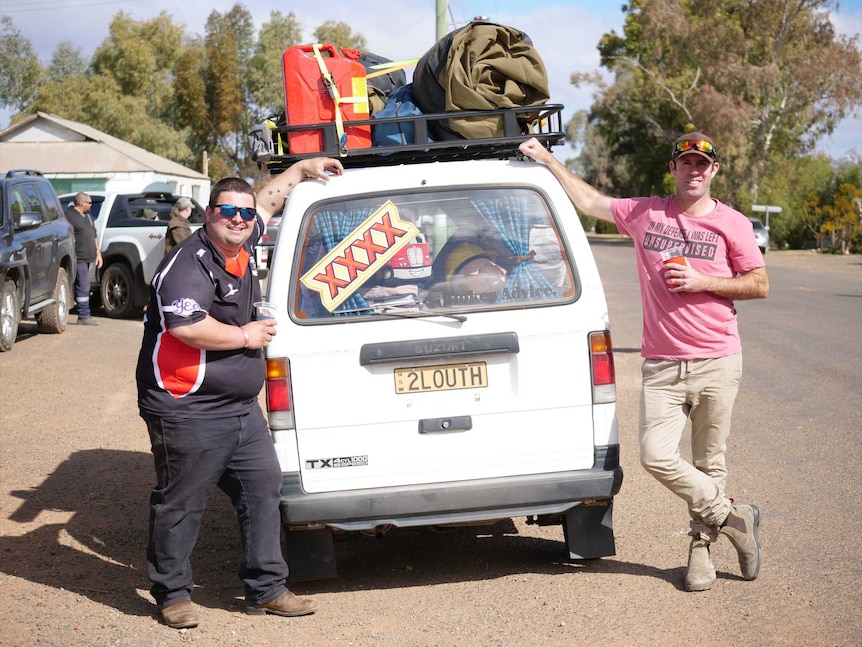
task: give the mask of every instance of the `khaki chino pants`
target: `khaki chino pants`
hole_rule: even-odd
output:
[[[640,406],[639,438],[641,463],[649,473],[687,503],[692,520],[691,527],[694,532],[714,532],[730,511],[731,501],[725,494],[727,471],[725,455],[731,425],[732,411],[742,373],[742,358],[740,353],[721,358],[678,361],[647,359],[642,363],[642,388]],[[688,418],[691,422],[692,464],[681,458],[679,447]]]

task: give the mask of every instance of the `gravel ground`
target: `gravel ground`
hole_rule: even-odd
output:
[[[734,447],[732,472],[738,497],[754,492],[765,513],[763,537],[766,555],[763,573],[755,583],[741,580],[733,548],[724,540],[713,549],[719,580],[709,593],[689,594],[682,591],[687,544],[684,512],[675,498],[644,473],[637,462],[635,429],[639,367],[637,326],[615,333],[625,480],[616,507],[617,557],[581,563],[565,561],[560,527],[530,527],[521,520],[503,522],[491,528],[465,528],[443,533],[422,529],[393,531],[381,539],[350,535],[338,541],[339,579],[293,586],[296,593],[315,597],[321,608],[314,616],[290,619],[242,614],[242,589],[235,573],[240,545],[230,504],[220,494],[211,503],[193,559],[202,624],[197,629],[178,631],[162,626],[150,596],[144,568],[148,494],[154,478],[145,429],[136,412],[133,369],[140,338],[140,322],[100,319],[100,328],[70,327],[62,336],[34,335],[35,324],[25,322],[13,351],[0,356],[3,389],[0,398],[0,646],[104,646],[195,645],[221,647],[283,645],[428,647],[443,646],[683,645],[708,641],[734,645],[862,645],[856,514],[822,525],[793,506],[780,506],[788,487],[805,489],[805,482],[790,481],[776,463],[764,464],[760,443],[741,434]],[[852,446],[836,444],[821,459],[848,463],[839,471],[857,494],[859,442]],[[609,295],[629,301],[629,277],[620,278],[619,290],[609,278]],[[738,405],[742,417],[754,403],[743,397]],[[822,507],[833,512],[836,502],[823,499]],[[776,402],[777,411],[793,402]]]

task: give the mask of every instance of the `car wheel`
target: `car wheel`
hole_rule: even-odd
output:
[[[135,296],[135,287],[133,274],[128,266],[123,263],[113,263],[103,270],[101,276],[101,282],[100,295],[103,308],[106,315],[112,318],[124,318],[130,316],[134,310]]]
[[[37,313],[36,318],[39,333],[58,334],[64,332],[68,322],[70,290],[69,278],[65,269],[61,267],[58,271],[57,280],[53,295],[54,303],[49,307]]]
[[[17,286],[14,281],[7,279],[4,284],[0,296],[0,352],[10,351],[16,339],[20,314],[20,308],[18,299]]]

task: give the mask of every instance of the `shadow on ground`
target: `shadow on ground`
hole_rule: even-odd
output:
[[[130,615],[155,615],[145,568],[149,492],[153,483],[151,454],[117,450],[94,449],[75,452],[36,489],[10,492],[23,503],[10,515],[5,536],[0,538],[1,569],[7,574],[43,585],[67,590]],[[379,539],[352,532],[336,540],[339,579],[297,584],[291,587],[298,593],[386,589],[498,578],[520,573],[565,574],[582,572],[636,575],[661,579],[679,588],[684,574],[681,568],[665,570],[612,558],[578,562],[568,560],[560,527],[544,529],[549,538],[521,535],[510,519],[491,526],[442,529],[419,528],[397,529]],[[218,491],[211,499],[192,560],[196,583],[195,602],[209,608],[242,609],[242,586],[235,571],[242,552],[234,514],[227,497]],[[73,513],[65,523],[49,523],[18,535],[13,524],[33,524],[44,511]]]

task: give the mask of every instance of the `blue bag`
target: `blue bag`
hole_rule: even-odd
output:
[[[414,132],[413,123],[409,120],[372,125],[372,140],[373,146],[394,146],[414,143]],[[373,119],[382,118],[407,117],[423,114],[413,101],[412,89],[412,83],[395,88],[390,94],[383,109],[373,115]]]

